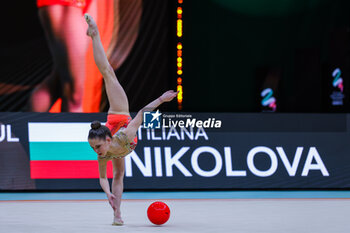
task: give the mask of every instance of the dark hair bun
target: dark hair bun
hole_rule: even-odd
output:
[[[101,123],[98,121],[93,121],[91,124],[91,128],[95,130],[99,129],[101,127]]]

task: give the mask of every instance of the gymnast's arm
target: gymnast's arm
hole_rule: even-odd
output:
[[[107,178],[107,159],[102,159],[98,161],[99,167],[99,174],[100,178],[99,179],[100,185],[106,194],[110,204],[114,210],[114,200],[116,197],[111,193],[110,188],[109,182]]]
[[[124,131],[128,138],[129,142],[133,141],[136,135],[136,133],[143,121],[143,112],[146,111],[151,111],[158,107],[160,105],[165,102],[168,102],[175,98],[178,92],[174,92],[173,90],[170,90],[166,92],[161,96],[147,105],[139,111],[133,120],[132,120]]]

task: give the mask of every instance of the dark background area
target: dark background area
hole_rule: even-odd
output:
[[[262,99],[260,93],[264,87],[272,87],[277,105],[277,112],[311,112],[315,113],[334,112],[349,112],[349,86],[350,2],[345,0],[267,0],[263,1],[255,0],[187,0],[182,4],[184,25],[183,42],[184,73],[183,78],[184,97],[183,102],[183,111],[214,112],[260,112],[264,110],[260,103]],[[135,112],[168,89],[176,89],[176,9],[177,1],[144,0],[140,32],[134,47],[124,64],[116,71],[119,79],[129,98],[130,110]],[[0,95],[0,111],[26,111],[28,99],[33,88],[44,79],[51,69],[52,61],[38,17],[35,0],[21,2],[20,6],[15,2],[9,2],[1,16],[3,31],[0,40],[0,91],[4,83],[23,86],[11,94]],[[344,82],[344,104],[340,106],[332,106],[330,96],[334,90],[331,73],[337,67],[341,68]],[[161,106],[161,111],[177,111],[176,101]]]
[[[274,86],[274,95],[277,100],[277,112],[349,112],[348,102],[349,86],[349,48],[350,2],[341,0],[285,0],[281,1],[273,0],[238,0],[234,1],[224,0],[192,0],[184,2],[184,77],[183,81],[184,89],[184,108],[193,111],[204,111],[259,112],[263,110],[260,104],[261,98],[260,93],[262,89],[268,86]],[[332,80],[331,72],[337,67],[341,68],[345,86],[344,91],[345,98],[344,105],[335,107],[331,106]]]

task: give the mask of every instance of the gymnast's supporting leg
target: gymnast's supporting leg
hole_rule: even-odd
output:
[[[115,197],[116,197],[115,202],[114,220],[113,225],[123,225],[123,221],[121,217],[121,212],[120,208],[121,204],[121,199],[123,191],[123,181],[125,170],[125,165],[124,158],[120,158],[116,159],[112,159],[113,167],[113,171],[112,192]]]

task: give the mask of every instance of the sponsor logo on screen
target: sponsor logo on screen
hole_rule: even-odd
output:
[[[333,70],[332,75],[333,79],[332,82],[332,86],[335,88],[330,96],[332,100],[332,105],[335,106],[339,106],[343,105],[343,101],[344,97],[343,88],[344,90],[343,80],[341,76],[342,72],[341,72],[340,68],[337,68]]]
[[[263,99],[261,100],[261,104],[263,107],[267,107],[268,108],[263,110],[265,111],[270,111],[275,112],[277,107],[276,100],[276,99],[273,95],[274,93],[272,89],[270,88],[266,88],[261,92],[261,96]]]

